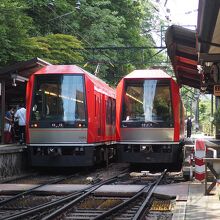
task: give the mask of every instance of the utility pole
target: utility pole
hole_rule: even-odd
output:
[[[199,97],[200,95],[198,90],[196,89],[194,90],[195,94],[195,100],[196,98],[195,108],[195,127],[196,131],[199,130]]]

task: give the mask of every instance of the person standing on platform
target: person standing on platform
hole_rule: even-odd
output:
[[[16,118],[18,119],[19,131],[19,141],[21,145],[24,143],[26,143],[25,126],[26,128],[26,109],[24,108],[24,104],[23,106],[22,104],[18,106],[20,107],[16,112],[14,116],[16,120]]]
[[[190,138],[191,137],[192,123],[191,117],[189,116],[187,120],[187,138]]]
[[[12,107],[10,108],[9,108],[5,115],[5,119],[4,132],[4,140],[6,144],[8,144],[12,142],[12,132],[11,132],[12,130],[13,122],[14,108]]]

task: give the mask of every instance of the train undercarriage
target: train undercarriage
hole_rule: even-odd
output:
[[[102,145],[98,146],[28,146],[29,152],[30,164],[34,167],[88,167],[93,166],[97,164],[104,163],[108,164],[108,161],[116,157],[116,149],[115,145]]]
[[[181,169],[183,160],[183,145],[181,144],[139,144],[133,143],[131,144],[120,144],[118,147],[118,154],[119,160],[123,162],[127,162],[133,165],[150,165],[148,166],[160,165],[164,169],[165,167],[169,169],[169,170],[178,171]]]

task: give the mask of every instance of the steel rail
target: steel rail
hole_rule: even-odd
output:
[[[114,207],[110,209],[105,212],[94,218],[92,219],[95,220],[103,220],[103,219],[112,215],[126,206],[131,203],[139,197],[144,193],[146,189],[148,189],[146,193],[148,194],[148,198],[150,194],[151,196],[155,188],[159,183],[164,176],[166,172],[166,169],[157,180],[149,186],[146,186],[142,188],[139,192],[129,199]],[[139,208],[138,213],[140,210]],[[146,201],[145,199],[144,203]],[[141,208],[143,206],[142,204]]]
[[[66,211],[66,209],[67,209],[71,206],[72,206],[86,197],[94,191],[99,188],[103,185],[106,185],[104,184],[115,182],[118,178],[118,176],[114,177],[113,177],[100,183],[96,186],[95,186],[90,190],[77,198],[70,202],[66,204],[65,205],[54,212],[43,218],[41,219],[44,220],[48,220],[53,219],[58,216],[62,213]]]
[[[149,187],[150,186],[146,186],[142,188],[139,192],[129,199],[114,207],[101,214],[100,215],[93,218],[93,220],[101,220],[107,217],[112,215],[114,213],[125,207],[127,205],[131,203],[135,200],[140,196],[142,195],[144,190],[147,190],[145,189]]]
[[[133,218],[133,220],[137,220],[141,219],[145,211],[146,206],[149,202],[149,201],[152,196],[152,195],[156,188],[163,178],[167,171],[167,169],[165,169],[161,175],[157,180],[155,183],[156,184],[153,184],[145,200],[137,212]]]
[[[43,211],[46,209],[51,208],[54,206],[57,206],[71,199],[76,199],[74,198],[78,197],[84,193],[89,190],[92,190],[94,187],[99,186],[100,188],[100,184],[105,184],[107,183],[103,181],[100,183],[95,183],[94,185],[86,187],[86,188],[79,191],[78,192],[74,192],[62,198],[55,201],[49,202],[46,203],[33,208],[31,208],[27,210],[23,211],[19,213],[13,214],[15,215],[10,215],[10,217],[3,218],[6,220],[24,219],[26,217],[30,215],[32,215],[38,212]],[[117,175],[119,176],[114,177],[112,178],[116,178],[121,175]]]
[[[2,201],[0,201],[0,206],[5,205],[5,204],[21,197],[27,195],[31,193],[35,190],[44,186],[57,183],[73,177],[74,176],[75,176],[75,174],[67,177],[64,177],[50,181],[46,183],[38,185],[39,186],[32,187],[32,188],[21,193],[16,194],[16,195],[11,197],[11,198],[6,199]]]
[[[31,208],[22,212],[14,214],[15,215],[10,215],[10,217],[3,218],[5,219],[3,220],[8,220],[23,219],[28,216],[44,210],[48,208],[52,208],[54,206],[58,205],[71,199],[73,199],[81,195],[83,193],[81,192],[75,192],[70,195],[63,197],[65,198],[59,199],[57,200],[52,202],[48,202],[44,204],[37,206],[33,208]]]

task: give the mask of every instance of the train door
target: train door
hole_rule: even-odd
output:
[[[105,96],[103,93],[101,96],[101,134],[102,142],[105,138],[105,113],[104,115],[105,111]]]
[[[97,133],[96,140],[96,142],[100,141],[101,137],[101,97],[100,93],[96,93],[95,96],[95,121]]]

